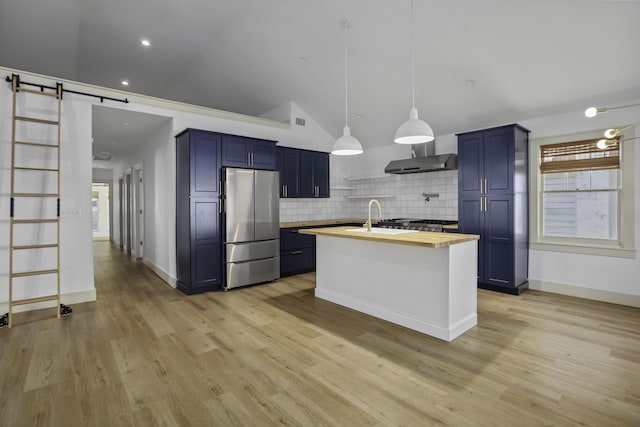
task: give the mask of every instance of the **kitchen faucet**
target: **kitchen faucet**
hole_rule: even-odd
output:
[[[368,213],[368,219],[363,226],[363,227],[367,228],[367,231],[370,232],[372,231],[371,216],[371,207],[373,203],[377,204],[379,217],[379,220],[382,220],[381,206],[378,200],[374,199],[369,200]]]

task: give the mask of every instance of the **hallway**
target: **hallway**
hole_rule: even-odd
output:
[[[96,302],[75,305],[72,317],[57,320],[50,309],[17,314],[13,328],[0,330],[0,424],[6,426],[286,425],[365,426],[382,425],[523,426],[554,425],[632,426],[640,421],[640,310],[632,308],[531,291],[519,297],[479,290],[479,325],[449,344],[313,297],[314,273],[282,279],[274,283],[229,291],[187,296],[170,287],[139,262],[133,260],[111,242],[94,242]]]

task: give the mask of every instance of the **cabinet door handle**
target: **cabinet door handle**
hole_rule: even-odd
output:
[[[285,197],[288,197],[288,185],[284,185],[285,193]]]
[[[484,194],[488,194],[488,180],[486,177],[484,180]]]
[[[298,251],[293,251],[292,250],[291,255],[295,255],[303,253],[302,252],[302,250],[296,250]]]
[[[479,183],[480,185],[480,194],[483,194],[484,193],[483,186],[484,180],[482,179],[481,178]]]

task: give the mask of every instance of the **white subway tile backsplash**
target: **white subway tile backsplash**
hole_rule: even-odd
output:
[[[332,182],[332,187],[330,199],[280,199],[280,222],[328,219],[349,218],[364,218],[367,214],[369,198],[378,198],[382,206],[383,217],[411,217],[450,220],[457,220],[458,212],[458,196],[457,171],[444,171],[438,172],[353,179],[343,182]],[[438,194],[438,197],[431,197],[429,201],[424,200],[423,193]],[[349,196],[362,196],[362,198],[349,198]]]

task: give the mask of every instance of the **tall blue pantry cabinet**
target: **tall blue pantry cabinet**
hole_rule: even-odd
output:
[[[480,235],[478,246],[478,287],[518,295],[528,287],[528,130],[516,124],[458,134],[458,150],[459,232]]]
[[[221,144],[221,134],[191,129],[187,129],[176,136],[176,177],[176,231],[177,287],[187,294],[191,294],[221,289],[223,284],[222,255],[222,239],[220,225],[219,196]]]

